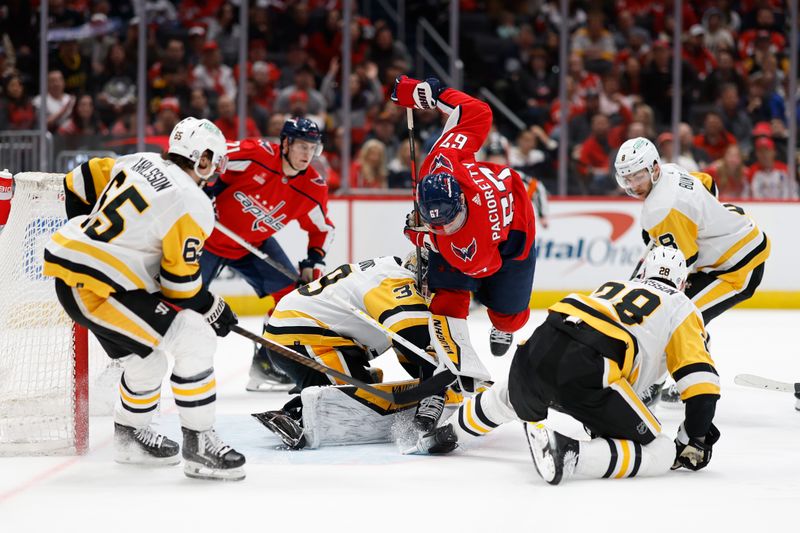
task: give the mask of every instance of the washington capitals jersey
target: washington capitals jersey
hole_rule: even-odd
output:
[[[93,159],[67,174],[65,181],[66,193],[76,204],[93,205],[90,213],[74,216],[52,236],[45,249],[44,274],[59,278],[72,287],[83,287],[104,298],[114,292],[142,290],[152,293],[160,292],[168,299],[189,301],[200,293],[202,285],[198,260],[206,239],[213,229],[214,217],[211,202],[191,177],[176,165],[155,153],[138,153],[114,159]]]
[[[502,165],[475,161],[475,154],[482,146],[491,128],[492,114],[488,105],[457,90],[447,89],[440,96],[437,107],[449,116],[442,134],[422,165],[420,175],[424,176],[431,173],[444,172],[454,175],[465,196],[468,215],[464,226],[453,235],[432,235],[435,250],[453,267],[471,277],[485,277],[495,273],[506,259],[526,259],[535,238],[534,215],[525,185],[516,171]]]
[[[770,245],[766,236],[742,209],[734,205],[720,203],[715,196],[716,189],[709,175],[701,173],[690,173],[676,164],[663,164],[661,168],[661,175],[644,202],[642,216],[642,224],[649,237],[656,240],[660,245],[676,247],[682,251],[692,272],[706,272],[718,275],[726,274],[734,286],[743,286],[749,272],[766,260],[770,251]]]
[[[304,172],[294,177],[285,176],[282,171],[282,162],[279,145],[258,139],[248,139],[228,144],[228,165],[225,173],[220,176],[221,184],[216,188],[215,207],[219,221],[252,245],[258,246],[293,220],[297,220],[299,224],[309,235],[308,249],[317,249],[322,256],[326,255],[334,236],[334,227],[327,214],[328,187],[323,178],[311,167]],[[207,241],[206,249],[218,256],[236,260],[246,255],[247,251],[222,233],[215,231]]]
[[[589,295],[572,293],[549,308],[549,312],[557,312],[577,318],[608,337],[621,341],[626,347],[624,355],[615,356],[603,354],[606,367],[604,374],[605,387],[621,380],[627,381],[639,397],[667,371],[674,377],[683,400],[702,394],[720,395],[719,379],[706,345],[707,336],[702,316],[685,294],[657,280],[649,279],[642,281],[616,280],[607,282]]]
[[[295,345],[340,347],[357,346],[363,348],[372,357],[382,354],[393,344],[387,334],[359,319],[350,309],[344,308],[333,298],[337,297],[367,314],[392,331],[408,338],[413,337],[403,332],[414,329],[426,332],[430,315],[425,301],[415,288],[414,274],[401,266],[399,258],[388,256],[340,266],[323,277],[297,289],[280,300],[269,319],[264,334],[266,338],[287,346]]]

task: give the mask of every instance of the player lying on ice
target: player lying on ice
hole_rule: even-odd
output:
[[[512,342],[513,334],[527,322],[535,265],[534,241],[535,235],[534,216],[525,185],[519,175],[507,166],[475,160],[475,154],[484,143],[491,129],[492,113],[487,104],[454,89],[445,87],[436,77],[421,81],[402,76],[395,83],[392,100],[400,106],[419,109],[436,109],[449,116],[442,134],[422,164],[416,193],[421,224],[417,224],[414,212],[406,218],[405,236],[415,245],[430,250],[429,286],[435,295],[430,305],[431,313],[442,317],[451,331],[465,339],[464,346],[469,347],[466,320],[469,310],[471,292],[488,308],[488,315],[493,325],[490,335],[491,350],[494,355],[505,355]]]
[[[659,475],[681,467],[696,470],[706,467],[712,457],[712,447],[721,435],[712,422],[719,393],[719,379],[705,344],[706,334],[700,313],[683,292],[688,273],[683,254],[674,248],[656,247],[645,257],[641,279],[609,281],[589,295],[573,293],[549,308],[548,318],[516,352],[507,379],[466,401],[446,423],[420,438],[413,452],[446,453],[478,439],[503,423],[522,419],[537,472],[548,482],[556,485],[565,477],[612,478]],[[661,426],[651,411],[639,399],[639,394],[659,378],[665,367],[675,379],[685,402],[685,417],[674,442],[661,432]],[[549,408],[564,412],[584,424],[592,439],[578,441],[547,428],[543,423]]]
[[[488,379],[488,375],[468,376],[463,369],[474,367],[467,364],[440,366],[431,347],[431,333],[436,327],[448,346],[456,344],[448,330],[432,319],[422,292],[415,286],[416,254],[412,253],[404,260],[388,256],[340,266],[323,277],[295,290],[280,301],[268,321],[264,337],[366,383],[381,383],[380,369],[370,368],[369,361],[393,347],[402,366],[412,377],[426,380],[439,371],[457,375],[463,381],[473,381],[467,378]],[[397,415],[414,409],[413,424],[421,432],[431,431],[441,415],[446,402],[459,401],[460,395],[446,392],[445,388],[418,403],[394,405],[351,386],[332,386],[342,384],[326,375],[272,353],[272,358],[293,380],[301,394],[287,403],[283,409],[253,415],[292,448],[315,447],[322,445],[385,442],[391,441],[391,427]],[[415,385],[415,379],[378,386],[402,389]],[[398,335],[413,345],[414,350],[392,339],[389,332]]]

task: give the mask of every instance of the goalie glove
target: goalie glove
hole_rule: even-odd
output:
[[[416,225],[415,221],[416,219],[415,212],[411,211],[407,216],[404,230],[404,234],[415,247],[425,248],[430,251],[438,253],[438,249],[433,241],[432,235],[427,227],[423,225]]]
[[[675,440],[676,448],[676,459],[671,469],[675,470],[682,467],[695,471],[702,469],[708,465],[712,456],[712,447],[719,440],[720,434],[719,430],[712,424],[707,434],[703,437],[699,438],[689,437],[682,423]]]
[[[393,102],[403,107],[427,110],[436,108],[440,94],[447,88],[441,81],[433,77],[429,77],[424,81],[420,81],[403,75],[396,78],[391,97]]]
[[[321,267],[325,266],[323,259],[324,255],[318,248],[309,248],[307,258],[299,262],[300,278],[300,283],[308,283],[321,277],[323,272]]]
[[[232,326],[238,323],[238,318],[227,303],[220,297],[215,295],[211,307],[203,316],[207,323],[213,327],[218,337],[224,337],[229,333]]]

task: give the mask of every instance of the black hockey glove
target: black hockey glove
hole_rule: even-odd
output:
[[[683,467],[695,471],[702,469],[708,465],[712,456],[712,447],[720,439],[720,431],[712,424],[706,436],[701,439],[697,438],[689,437],[682,424],[679,429],[678,434],[675,440],[676,448],[676,459],[671,469],[675,470]]]
[[[215,296],[210,309],[203,315],[207,323],[213,327],[217,336],[222,337],[226,336],[230,331],[232,326],[238,323],[238,319],[228,304],[220,296]]]
[[[301,284],[306,284],[321,277],[323,272],[322,268],[325,264],[323,259],[324,255],[319,249],[315,248],[309,249],[307,258],[299,262],[300,277],[299,282]]]

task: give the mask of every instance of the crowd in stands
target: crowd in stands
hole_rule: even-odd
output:
[[[483,86],[495,93],[526,125],[522,130],[495,109],[496,128],[485,148],[492,156],[502,155],[514,167],[554,188],[559,143],[568,142],[569,194],[621,195],[613,176],[615,150],[630,136],[646,136],[658,144],[663,160],[714,175],[723,198],[798,198],[798,184],[788,178],[787,157],[787,108],[798,103],[788,95],[789,32],[786,0],[703,0],[683,1],[681,38],[681,125],[677,144],[671,132],[674,21],[672,0],[571,1],[568,21],[561,21],[558,0],[461,0],[461,54],[465,62],[464,89],[474,95]],[[425,0],[409,4],[408,36],[397,37],[394,22],[374,8],[370,18],[357,14],[349,28],[343,28],[341,0],[250,0],[245,87],[239,87],[239,2],[230,0],[147,0],[146,131],[147,138],[167,135],[180,119],[189,115],[213,120],[231,141],[239,138],[238,93],[247,92],[246,135],[276,140],[285,117],[299,114],[315,121],[325,133],[325,156],[315,163],[334,191],[342,187],[342,84],[350,86],[351,160],[349,187],[409,189],[411,182],[404,113],[387,99],[397,75],[416,73],[409,48],[419,15],[446,30],[447,0]],[[0,131],[37,128],[39,106],[45,105],[48,129],[60,139],[135,138],[136,134],[138,19],[129,0],[49,0],[49,70],[45,90],[38,88],[38,1],[6,0],[0,8]],[[570,41],[566,89],[569,105],[565,112],[559,108],[558,34],[562,23],[569,25]],[[443,124],[437,111],[419,112],[416,117],[418,157],[431,146]],[[344,37],[351,40],[353,74],[342,79],[341,45]],[[567,112],[568,135],[559,131],[560,113]]]

